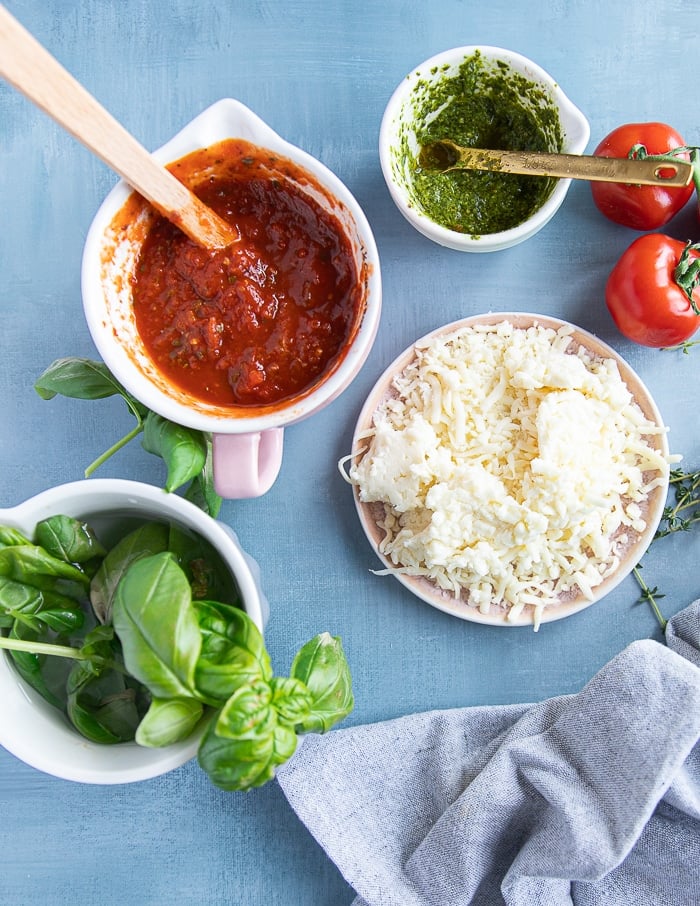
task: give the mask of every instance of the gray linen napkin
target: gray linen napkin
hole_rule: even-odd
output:
[[[700,745],[700,599],[668,622],[665,645],[648,640],[634,642],[608,663],[578,694],[558,697],[533,705],[476,707],[424,713],[306,738],[297,753],[277,774],[288,801],[358,895],[352,906],[488,906],[505,903],[509,906],[619,906],[697,906],[700,902]]]

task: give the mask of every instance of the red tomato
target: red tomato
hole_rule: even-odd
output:
[[[658,233],[650,233],[635,240],[623,254],[610,274],[605,291],[606,304],[618,328],[626,337],[645,346],[656,347],[674,346],[688,339],[700,325],[700,245],[691,245]]]
[[[595,205],[606,217],[615,222],[639,230],[655,230],[669,221],[688,201],[694,190],[693,184],[684,187],[644,186],[620,183],[592,182],[591,189]],[[625,124],[614,130],[602,140],[593,153],[598,156],[621,158],[664,154],[686,145],[685,141],[673,128],[661,122]],[[678,155],[679,159],[690,160],[689,154],[685,152]],[[644,149],[640,153],[634,148],[641,145]]]

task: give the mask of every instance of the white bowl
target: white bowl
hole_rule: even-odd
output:
[[[54,708],[20,678],[5,652],[0,652],[0,699],[3,704],[0,725],[0,744],[19,759],[39,770],[62,779],[93,784],[121,784],[152,778],[180,766],[195,756],[200,735],[167,747],[150,749],[130,742],[113,745],[99,745],[81,736],[58,710]],[[268,604],[261,590],[257,564],[242,549],[233,531],[227,526],[213,519],[187,500],[150,485],[132,481],[113,479],[92,479],[62,485],[48,490],[12,508],[0,510],[0,524],[9,525],[32,538],[37,522],[52,515],[62,514],[98,523],[107,531],[111,522],[128,518],[157,519],[176,523],[199,534],[214,546],[230,570],[239,588],[244,609],[262,632],[269,612]]]
[[[554,79],[540,67],[520,54],[497,47],[472,45],[447,50],[427,60],[407,75],[395,91],[387,104],[380,128],[379,149],[382,171],[390,193],[400,212],[424,236],[443,246],[460,251],[485,252],[508,248],[533,236],[552,218],[562,203],[571,183],[571,179],[559,179],[547,200],[526,221],[508,230],[476,236],[451,230],[434,222],[422,212],[412,198],[411,180],[401,148],[408,146],[413,155],[419,151],[414,128],[417,93],[422,85],[448,78],[456,74],[464,60],[478,51],[485,61],[503,61],[515,73],[537,86],[558,110],[563,147],[549,149],[574,154],[583,153],[589,140],[590,128],[585,116],[568,98]]]
[[[643,505],[646,528],[642,533],[629,532],[629,539],[617,568],[594,589],[593,600],[581,593],[545,607],[540,616],[532,605],[526,605],[518,616],[509,618],[507,609],[493,607],[486,613],[441,589],[431,580],[398,572],[396,565],[378,549],[386,533],[378,523],[384,514],[384,504],[361,502],[358,487],[353,485],[354,500],[362,527],[372,547],[385,568],[405,587],[417,597],[441,611],[464,620],[500,627],[523,626],[549,622],[573,615],[599,601],[621,582],[639,561],[651,542],[662,515],[668,492],[668,475],[663,483],[651,491]],[[352,459],[359,462],[367,449],[367,437],[371,432],[374,415],[379,405],[392,394],[392,381],[414,360],[416,347],[421,347],[433,338],[480,324],[496,324],[507,320],[516,328],[526,328],[535,324],[554,329],[573,326],[559,319],[528,313],[490,313],[464,319],[444,326],[423,337],[397,357],[379,378],[363,406],[355,428],[352,445]],[[645,417],[662,431],[648,443],[668,460],[668,445],[663,421],[654,400],[637,374],[614,350],[593,335],[575,326],[571,338],[576,347],[581,346],[594,359],[614,360],[624,383]]]

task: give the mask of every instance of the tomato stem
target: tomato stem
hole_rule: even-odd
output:
[[[696,148],[690,148],[690,158],[692,166],[692,177],[696,193],[696,202],[698,206],[698,214],[700,214],[700,149]]]
[[[691,251],[700,252],[700,243],[694,243],[687,241],[674,272],[674,280],[688,299],[695,314],[700,316],[700,309],[694,298],[694,292],[700,285],[700,258],[694,255],[691,257]]]
[[[627,155],[629,159],[638,160],[648,160],[673,162],[680,156],[687,154],[692,168],[692,180],[700,203],[700,147],[683,145],[661,154],[649,154],[645,145],[638,143],[632,146]]]
[[[688,147],[690,158],[693,168],[693,180],[696,190],[700,190],[700,148],[696,147]]]
[[[700,251],[700,244],[694,244],[688,241],[676,267],[674,274],[675,281],[688,299],[694,313],[700,317],[700,308],[694,298],[694,292],[700,285],[700,260],[696,255],[691,256],[691,251]],[[680,156],[687,153],[692,169],[692,177],[700,212],[700,148],[696,146],[681,146],[663,154],[649,155],[645,146],[638,143],[631,147],[627,155],[630,159],[666,161],[672,162]]]

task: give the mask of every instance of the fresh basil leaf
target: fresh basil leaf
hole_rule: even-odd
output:
[[[313,699],[311,694],[303,682],[294,678],[276,677],[271,681],[272,697],[271,702],[277,713],[279,721],[293,727],[301,724],[309,718]]]
[[[113,603],[113,625],[122,645],[125,663],[129,672],[149,689],[154,698],[188,698],[194,696],[194,674],[201,647],[201,637],[187,578],[170,553],[164,552],[140,559],[130,565],[117,588]]]
[[[349,666],[345,657],[340,638],[331,637],[329,633],[321,633],[304,645],[297,654],[293,662],[290,675],[304,683],[311,695],[311,704],[309,716],[301,720],[296,728],[300,732],[325,732],[351,712],[354,704]]]
[[[202,646],[195,672],[195,684],[198,691],[208,703],[215,705],[223,703],[242,685],[259,679],[270,680],[273,676],[269,657],[262,636],[253,621],[240,609],[216,602],[195,601],[194,606],[197,614],[202,640]]]
[[[63,609],[72,610],[80,607],[73,598],[48,590],[43,590],[31,585],[0,576],[0,612],[37,614],[46,609],[58,610]]]
[[[44,596],[40,589],[8,578],[0,575],[0,612],[8,613],[14,618],[15,613],[25,611],[33,614],[44,607]]]
[[[205,436],[207,453],[204,467],[200,473],[194,477],[184,494],[185,498],[192,502],[215,519],[218,515],[223,502],[221,497],[216,491],[214,485],[213,462],[213,448],[210,434]]]
[[[127,391],[112,374],[104,363],[85,358],[69,357],[56,360],[47,368],[34,385],[37,393],[45,400],[49,400],[60,394],[66,397],[87,400],[95,400],[117,395],[121,396],[138,423],[138,427],[113,446],[86,470],[86,475],[90,474],[96,467],[140,431],[143,419],[149,410]]]
[[[135,739],[138,744],[147,747],[161,747],[173,744],[189,737],[195,729],[203,714],[203,707],[202,703],[192,698],[176,698],[172,699],[154,699],[149,709],[143,718],[137,729]]]
[[[73,357],[56,359],[40,376],[34,386],[37,393],[45,400],[50,400],[59,394],[71,398],[90,400],[100,399],[115,395],[128,395],[124,388],[114,377],[104,363],[85,358]]]
[[[216,786],[228,791],[242,791],[261,786],[274,778],[276,768],[289,759],[296,749],[297,741],[296,735],[288,726],[276,725],[268,734],[256,739],[232,739],[219,736],[215,729],[218,721],[212,720],[200,745],[198,753],[198,763]]]
[[[57,633],[62,634],[69,634],[74,632],[82,626],[84,621],[84,612],[80,609],[74,608],[72,609],[45,609],[40,612],[36,618],[47,627]]]
[[[185,427],[172,422],[149,410],[145,419],[142,445],[147,452],[162,457],[167,467],[167,476],[165,488],[168,492],[172,492],[201,473],[206,461],[207,453],[206,439],[201,431]]]
[[[106,555],[106,551],[98,539],[93,530],[88,524],[75,518],[63,515],[57,515],[41,521],[37,525],[35,531],[36,543],[44,548],[50,554],[69,563],[84,564]]]
[[[80,650],[83,656],[96,662],[107,662],[111,661],[116,657],[120,658],[118,642],[115,638],[114,630],[112,626],[95,626],[85,637]]]
[[[50,400],[59,394],[75,399],[96,400],[120,394],[137,421],[137,425],[90,464],[84,472],[88,478],[97,468],[140,433],[144,434],[142,440],[145,450],[163,458],[167,468],[166,490],[171,492],[190,482],[185,496],[214,518],[219,512],[222,501],[214,489],[212,465],[212,443],[210,434],[175,424],[151,411],[128,392],[112,374],[104,363],[85,358],[69,357],[55,360],[35,382],[35,390],[43,399]]]
[[[216,735],[231,739],[245,739],[253,741],[266,738],[274,729],[277,724],[277,714],[272,705],[272,690],[270,684],[263,680],[255,680],[238,688],[229,698],[220,711],[216,723]]]
[[[274,739],[272,734],[265,738],[251,757],[250,747],[247,741],[239,742],[217,736],[211,723],[198,749],[198,762],[213,784],[226,791],[243,791],[260,786],[274,778],[276,764],[270,760],[274,749]]]
[[[58,359],[49,366],[34,384],[34,388],[42,399],[49,400],[60,394],[74,399],[95,400],[117,395],[121,396],[138,424],[85,469],[86,478],[126,444],[143,431],[142,443],[145,450],[163,459],[167,467],[166,490],[172,492],[190,482],[185,496],[211,516],[217,517],[222,501],[214,489],[211,435],[170,421],[150,410],[129,393],[119,382],[103,362],[75,357]]]
[[[114,744],[133,740],[142,715],[138,707],[139,692],[137,686],[126,677],[123,668],[118,644],[115,639],[112,627],[99,626],[86,635],[81,651],[83,659],[74,662],[67,681],[67,714],[74,726],[85,737],[99,744]]]
[[[18,530],[10,526],[0,525],[0,546],[29,545],[32,543],[30,539],[25,536]]]
[[[68,716],[75,729],[84,737],[93,742],[104,745],[116,744],[134,740],[135,729],[128,733],[123,728],[129,726],[128,716],[134,713],[133,690],[124,689],[120,693],[110,692],[109,704],[101,705],[99,700],[85,704],[85,697],[91,693],[93,699],[97,697],[94,691],[89,688],[89,684],[97,679],[82,669],[80,680],[76,680],[76,685],[82,688],[69,698],[67,706]],[[119,722],[119,729],[116,733],[109,726]],[[122,710],[126,713],[122,717]]]
[[[93,610],[100,623],[110,623],[114,596],[118,585],[130,566],[138,560],[167,550],[169,541],[169,527],[163,522],[147,522],[128,533],[109,551],[92,579],[90,586],[90,598]]]
[[[14,666],[21,678],[50,704],[61,711],[65,711],[65,698],[62,700],[57,693],[58,689],[65,690],[65,680],[70,667],[62,658],[49,659],[44,656],[29,652],[11,650],[7,652],[13,662]],[[16,622],[9,633],[10,638],[26,641],[43,641],[42,635],[37,631]],[[55,676],[47,678],[47,663],[50,660],[61,662],[53,666],[63,673],[57,681]]]
[[[189,580],[194,598],[215,600],[234,605],[240,604],[240,593],[230,571],[215,548],[202,536],[172,523],[169,532],[167,549],[175,555],[179,564],[185,572]]]
[[[79,588],[89,584],[89,579],[84,572],[75,566],[51,555],[41,547],[36,545],[14,545],[0,548],[0,574],[15,581],[22,582],[43,589],[55,589],[72,590],[72,585],[78,582]],[[67,585],[61,583],[67,581]]]
[[[43,591],[21,583],[17,583],[0,576],[0,614],[3,618],[2,625],[8,626],[8,618],[38,632],[50,629],[59,634],[69,634],[81,628],[84,622],[85,614],[80,604],[67,597],[48,591]]]

